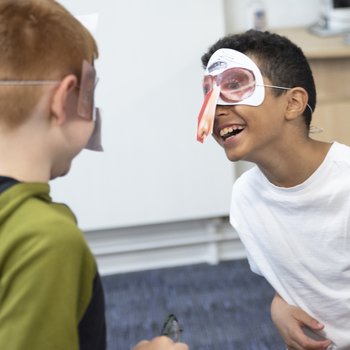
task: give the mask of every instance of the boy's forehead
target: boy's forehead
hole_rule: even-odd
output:
[[[211,56],[207,65],[205,75],[217,75],[229,68],[238,67],[245,68],[254,71],[259,70],[257,65],[252,58],[245,54],[236,50],[227,48],[223,48],[218,50]]]

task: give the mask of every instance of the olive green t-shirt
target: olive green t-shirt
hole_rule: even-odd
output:
[[[17,183],[0,194],[0,349],[13,350],[35,350],[48,349],[52,350],[99,349],[105,348],[105,330],[103,294],[95,260],[81,232],[77,226],[75,217],[67,206],[52,202],[49,193],[49,185],[44,183]],[[98,294],[98,301],[93,294]],[[90,308],[92,302],[95,306]],[[92,333],[95,328],[96,334]]]

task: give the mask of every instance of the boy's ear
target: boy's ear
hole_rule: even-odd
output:
[[[304,88],[298,87],[297,87],[290,89],[288,92],[288,103],[286,113],[286,117],[289,121],[296,118],[303,114],[304,111],[307,106],[308,100],[308,94]]]
[[[70,74],[62,79],[58,87],[55,92],[51,101],[51,118],[59,125],[64,123],[67,117],[67,112],[70,105],[70,94],[74,89],[77,85],[77,78],[74,74]]]

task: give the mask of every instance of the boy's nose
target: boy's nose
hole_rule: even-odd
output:
[[[216,106],[215,117],[217,117],[224,116],[229,114],[231,109],[234,106],[230,105],[218,105]]]

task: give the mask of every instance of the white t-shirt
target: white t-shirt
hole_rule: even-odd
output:
[[[230,218],[231,223],[238,233],[246,249],[251,269],[255,272],[264,276],[276,291],[289,303],[300,307],[326,325],[322,335],[334,342],[332,349],[350,349],[350,147],[334,142],[320,167],[303,183],[291,188],[277,187],[269,182],[257,166],[244,173],[235,183],[233,188]]]

